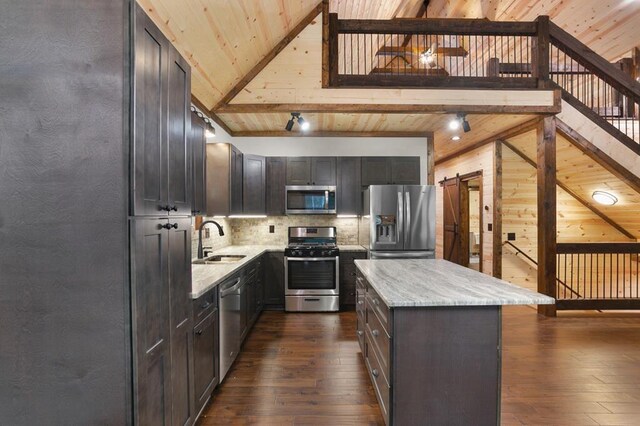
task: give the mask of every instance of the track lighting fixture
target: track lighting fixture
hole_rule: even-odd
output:
[[[216,136],[216,131],[212,120],[196,107],[193,105],[189,108],[200,118],[205,122],[205,136],[207,139],[212,138]]]
[[[304,119],[299,112],[292,112],[291,117],[288,121],[285,127],[286,131],[292,131],[296,119],[301,129],[301,130],[306,131],[310,128],[310,126],[309,122]]]

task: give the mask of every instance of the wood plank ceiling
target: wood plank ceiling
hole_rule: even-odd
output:
[[[192,66],[192,92],[207,109],[211,109],[240,81],[299,23],[317,7],[320,0],[183,0],[137,0]],[[610,60],[623,55],[638,43],[635,30],[640,26],[640,2],[603,0],[431,0],[427,12],[428,17],[450,17],[487,18],[497,20],[532,20],[540,14],[549,14],[554,21]],[[427,113],[398,114],[321,112],[305,113],[305,117],[314,122],[314,129],[327,132],[357,131],[362,132],[414,132],[418,134],[436,132],[436,158],[441,158],[451,152],[452,146],[465,147],[503,130],[509,125],[515,125],[531,119],[528,115],[512,116],[488,115],[471,118],[473,131],[453,146],[445,126],[451,115],[435,115]],[[414,17],[420,9],[423,0],[330,0],[330,11],[338,13],[341,18],[362,19],[388,19],[394,17]],[[275,76],[277,84],[283,87],[278,96],[288,96],[302,86],[316,84],[317,76],[304,75],[304,64],[290,64],[301,73],[299,81],[278,82],[277,72],[267,66],[231,103],[254,102],[268,90],[273,94],[260,102],[278,102],[274,85],[263,76]],[[281,132],[289,113],[218,112],[221,118],[233,132]],[[419,90],[388,90],[374,95],[379,103],[389,103],[401,97],[409,99],[425,95]],[[312,23],[314,30],[308,33],[315,37],[322,19],[319,15]],[[349,96],[349,89],[334,89],[330,96]],[[296,40],[302,48],[305,43],[304,30]],[[308,96],[315,97],[318,92],[308,91]],[[304,54],[316,55],[305,47]],[[282,53],[293,47],[291,43]]]

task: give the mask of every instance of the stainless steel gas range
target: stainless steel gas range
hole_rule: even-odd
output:
[[[292,312],[330,312],[339,310],[339,252],[336,242],[336,227],[290,227],[288,239],[289,244],[285,250],[285,310]]]

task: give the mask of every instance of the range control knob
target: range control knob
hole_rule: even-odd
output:
[[[315,253],[312,249],[309,253],[309,257],[314,257],[315,255]]]

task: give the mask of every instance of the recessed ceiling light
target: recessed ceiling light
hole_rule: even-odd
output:
[[[451,140],[455,141],[459,141],[461,139],[460,136],[456,135],[452,137]]]
[[[592,195],[592,198],[597,202],[601,204],[610,206],[615,205],[618,201],[617,197],[614,196],[614,195],[604,191],[594,191]]]

